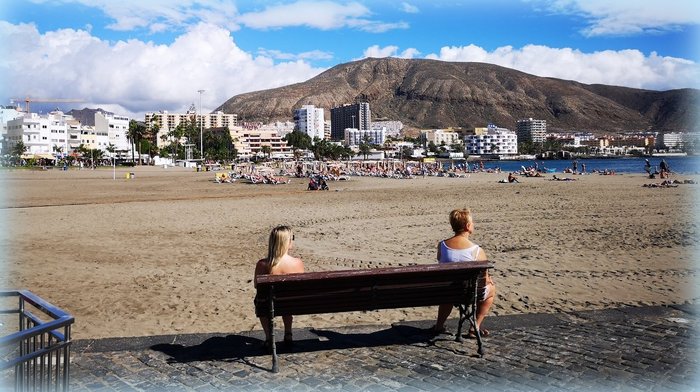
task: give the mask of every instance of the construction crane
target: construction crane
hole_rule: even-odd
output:
[[[20,102],[24,99],[25,105],[25,113],[30,113],[30,102],[45,103],[51,103],[55,102],[60,103],[73,103],[84,102],[84,99],[73,99],[51,98],[32,98],[27,96],[26,98],[22,99],[20,98],[11,98],[11,103],[16,103]]]

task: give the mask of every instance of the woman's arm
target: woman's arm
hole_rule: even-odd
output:
[[[254,274],[254,280],[253,278],[254,287],[256,287],[256,283],[255,278],[259,275],[269,274],[267,259],[262,259],[257,262]]]

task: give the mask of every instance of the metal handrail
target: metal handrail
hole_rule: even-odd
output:
[[[1,309],[0,314],[18,314],[18,321],[19,331],[0,338],[0,349],[10,348],[10,352],[18,349],[18,354],[10,359],[4,358],[0,360],[0,372],[14,368],[15,390],[55,389],[69,391],[70,366],[71,326],[74,322],[74,317],[31,292],[27,290],[1,290],[0,297],[19,297],[17,309]],[[53,320],[44,321],[25,307],[28,303]]]

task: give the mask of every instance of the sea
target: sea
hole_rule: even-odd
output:
[[[680,174],[700,174],[700,156],[668,156],[666,157],[634,157],[591,159],[577,159],[578,171],[582,170],[582,164],[585,164],[587,172],[601,172],[606,170],[618,173],[645,173],[645,159],[649,159],[653,170],[657,170],[662,158],[666,162],[672,172]],[[503,172],[518,172],[524,167],[534,167],[536,162],[541,171],[544,168],[554,173],[560,173],[573,167],[573,160],[518,160],[490,161],[483,161],[485,170],[499,169]],[[452,165],[464,167],[465,160],[454,160],[450,162],[444,162],[443,166],[447,169]],[[470,166],[474,167],[475,162],[469,161]]]

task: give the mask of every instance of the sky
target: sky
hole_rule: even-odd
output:
[[[32,111],[89,107],[104,109],[141,120],[146,111],[185,111],[193,104],[197,110],[211,111],[233,96],[247,92],[278,87],[304,81],[336,65],[369,57],[393,57],[491,63],[536,75],[572,80],[589,84],[597,83],[655,90],[700,87],[700,3],[696,0],[507,0],[395,0],[303,0],[247,1],[223,0],[0,0],[0,98],[6,106],[14,99],[75,99],[80,103],[32,103]]]

